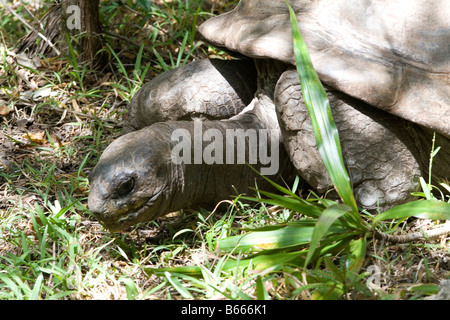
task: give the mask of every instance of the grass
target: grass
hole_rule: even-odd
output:
[[[86,204],[89,187],[87,177],[103,150],[120,132],[120,123],[125,116],[127,103],[142,84],[162,72],[202,57],[227,55],[198,41],[195,30],[198,24],[212,15],[228,10],[231,2],[218,1],[214,11],[197,1],[138,2],[127,1],[121,6],[112,1],[101,4],[101,18],[109,31],[103,51],[109,55],[109,69],[103,72],[93,71],[77,65],[74,52],[61,59],[42,59],[42,68],[16,68],[11,52],[18,39],[27,32],[22,24],[0,9],[1,42],[0,47],[0,200],[0,299],[231,299],[235,300],[339,298],[348,299],[419,299],[436,292],[438,281],[449,277],[449,248],[444,237],[441,242],[427,241],[392,246],[367,236],[374,218],[364,212],[355,216],[351,199],[348,208],[310,194],[299,198],[298,184],[279,190],[290,197],[260,193],[264,200],[258,199],[252,205],[238,199],[220,205],[216,213],[183,211],[136,227],[129,233],[115,234],[108,232],[91,216]],[[377,228],[388,234],[437,224],[430,220],[413,220],[398,215],[395,220],[378,220]],[[36,100],[19,98],[25,93],[34,91],[34,85],[51,90]],[[432,200],[429,183],[424,180],[424,191],[417,196]],[[31,23],[32,19],[20,4],[14,9]],[[315,229],[319,219],[323,228]],[[449,201],[443,194],[440,200]],[[313,234],[316,240],[310,247]],[[350,271],[349,264],[357,267]]]

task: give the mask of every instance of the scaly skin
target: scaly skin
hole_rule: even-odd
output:
[[[258,78],[255,82],[255,70],[246,62],[221,62],[199,61],[157,77],[135,95],[126,129],[133,130],[154,124],[132,135],[126,135],[109,147],[91,175],[90,208],[111,227],[121,229],[136,222],[152,219],[166,212],[201,202],[217,201],[230,191],[230,185],[237,184],[245,192],[254,179],[243,167],[232,165],[226,168],[214,165],[176,166],[167,159],[172,147],[169,131],[194,126],[187,123],[153,124],[159,121],[205,119],[230,116],[241,111],[248,104],[257,86],[258,90],[252,103],[233,120],[207,123],[221,132],[232,127],[277,129],[280,121],[284,142],[298,173],[314,188],[324,192],[331,186],[319,156],[303,104],[296,74],[290,70],[281,77],[280,61],[295,66],[291,26],[288,9],[284,0],[241,0],[235,9],[205,22],[198,29],[205,40],[217,46],[255,59]],[[363,208],[374,209],[379,206],[383,209],[408,200],[417,186],[416,177],[427,176],[433,131],[437,132],[435,145],[442,148],[433,160],[433,182],[450,178],[449,52],[448,47],[449,12],[447,0],[413,1],[399,1],[293,0],[292,4],[315,68],[322,82],[328,86],[330,102],[340,134],[344,155],[356,192],[358,202]],[[279,116],[277,120],[272,99],[276,103]]]
[[[349,172],[356,196],[356,200],[362,208],[374,210],[379,208],[383,210],[395,205],[412,199],[411,193],[417,190],[419,177],[423,176],[426,159],[422,159],[418,149],[419,145],[413,140],[410,131],[415,129],[413,124],[337,92],[328,89],[328,96],[334,119],[338,129],[345,163]],[[299,79],[296,69],[287,71],[281,76],[275,93],[277,109],[285,145],[292,160],[299,173],[313,188],[323,192],[333,188],[318,151],[310,119],[303,101]]]
[[[256,183],[261,190],[268,190],[269,186],[246,165],[232,164],[176,164],[171,157],[172,152],[179,141],[172,141],[172,133],[178,129],[185,129],[191,137],[195,137],[195,126],[193,121],[172,121],[155,124],[125,135],[113,142],[105,151],[90,176],[91,188],[89,199],[89,209],[111,230],[122,230],[139,222],[152,220],[165,214],[184,208],[211,205],[238,193],[247,193]],[[344,156],[355,190],[358,204],[365,209],[386,209],[394,205],[408,201],[418,185],[417,178],[426,174],[429,153],[422,150],[429,150],[431,140],[428,131],[414,124],[367,105],[362,102],[329,89],[328,94],[336,124],[339,130]],[[304,180],[305,188],[311,187],[323,193],[332,187],[318,152],[307,113],[302,101],[300,84],[295,70],[284,71],[286,66],[269,59],[256,62],[258,73],[258,90],[252,103],[239,114],[228,120],[203,121],[203,133],[210,128],[216,129],[220,136],[226,137],[226,130],[242,129],[247,130],[271,129],[278,132],[280,122],[283,140],[279,139],[275,143],[279,145],[279,171],[268,177],[278,183],[289,182],[297,172]],[[450,176],[448,163],[449,152],[445,151],[435,159],[439,178]],[[438,135],[438,141],[444,146],[450,145],[447,138]],[[261,162],[253,166],[258,171],[265,167]],[[246,142],[246,155],[250,147]],[[214,100],[209,96],[201,99]],[[195,149],[190,152],[194,158]],[[208,143],[204,143],[203,148],[207,147]]]
[[[191,163],[176,164],[171,156],[178,140],[172,141],[172,134],[181,128],[192,137],[195,137],[195,124],[192,120],[158,123],[127,134],[114,141],[103,153],[97,165],[90,175],[91,186],[88,205],[91,211],[110,230],[123,230],[139,222],[153,220],[165,214],[185,208],[214,205],[220,201],[244,193],[248,193],[257,186],[263,190],[270,190],[272,186],[246,164],[236,164],[235,160],[230,164],[226,164],[226,154],[224,149],[223,164],[208,164],[203,160],[198,164],[194,164],[195,144],[191,143]],[[261,94],[253,102],[246,112],[229,120],[217,121],[201,121],[203,134],[213,127],[222,138],[227,136],[226,130],[240,129],[245,130],[273,129],[276,133],[274,142],[279,150],[279,170],[267,177],[278,183],[291,182],[295,172],[281,143],[277,126],[273,127],[273,123],[277,124],[273,101]],[[258,172],[269,165],[258,162],[251,166]],[[245,142],[246,156],[249,151],[249,144]],[[203,142],[203,151],[211,142]],[[233,153],[237,158],[237,151]],[[249,162],[248,155],[245,160]]]
[[[191,62],[185,66],[162,73],[143,86],[133,97],[129,108],[130,114],[124,125],[124,132],[134,131],[158,122],[181,120],[191,120],[196,118],[217,119],[225,119],[240,113],[253,99],[256,88],[256,72],[253,60],[249,59],[229,61],[208,59]]]

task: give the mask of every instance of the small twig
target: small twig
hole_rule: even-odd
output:
[[[387,234],[377,231],[374,233],[376,238],[379,239],[384,240],[391,243],[409,243],[417,240],[426,239],[433,239],[450,233],[450,220],[442,226],[435,229],[424,231],[419,232],[415,232],[403,235],[393,235]]]
[[[229,200],[223,200],[219,202],[211,212],[205,220],[209,220],[209,219],[216,211],[221,204],[226,203],[227,203],[236,207],[237,208],[236,204],[233,202]]]
[[[30,25],[19,15],[3,0],[0,0],[4,7],[8,8],[9,11],[26,26],[34,32],[41,38],[54,50],[57,55],[60,55],[61,53],[47,37],[46,37]]]
[[[39,23],[40,29],[43,30],[44,28],[44,27],[41,21],[34,16],[34,15],[27,7],[23,2],[24,1],[20,0],[21,3],[24,8],[33,19],[38,23]]]
[[[50,106],[49,108],[53,110],[55,110],[65,113],[63,112],[68,112],[80,117],[94,120],[98,120],[102,122],[109,122],[113,124],[117,124],[118,122],[117,120],[105,118],[100,118],[92,115],[79,112],[69,109],[59,108],[61,107]]]

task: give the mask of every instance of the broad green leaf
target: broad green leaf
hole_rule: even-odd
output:
[[[165,273],[163,272],[178,273],[185,274],[194,276],[198,276],[202,275],[202,269],[197,266],[183,266],[181,267],[177,267],[157,268],[144,268],[144,271],[149,275],[157,273],[158,274]]]
[[[425,219],[440,220],[450,220],[450,203],[445,202],[436,200],[419,200],[396,206],[378,215],[374,218],[373,223],[375,224],[380,221],[391,219],[400,219],[409,217],[413,217]]]
[[[349,260],[350,258],[350,265],[348,269],[350,271],[358,274],[363,264],[365,258],[367,242],[365,237],[360,237],[362,238],[352,240],[350,243],[350,254],[348,258]]]
[[[257,300],[270,300],[270,297],[264,285],[264,283],[261,276],[259,275],[258,274],[256,282],[256,286]]]
[[[450,186],[449,185],[444,183],[440,183],[441,186],[444,187],[450,194]]]
[[[344,203],[351,207],[354,214],[359,216],[357,207],[349,177],[344,164],[340,142],[337,128],[333,119],[329,102],[327,95],[315,71],[306,46],[301,35],[295,13],[286,1],[289,8],[292,29],[294,53],[296,60],[297,69],[300,79],[304,101],[309,113],[314,131],[319,152],[332,182]]]
[[[125,276],[124,276],[119,279],[120,282],[124,283],[126,287],[127,297],[128,300],[133,300],[137,299],[139,295],[138,290],[133,280]]]
[[[260,254],[251,258],[236,260],[227,260],[221,267],[222,272],[229,272],[237,268],[241,270],[248,268],[251,266],[253,270],[265,270],[268,268],[279,265],[287,264],[291,264],[296,266],[300,266],[304,264],[304,256],[306,255],[306,251],[294,251],[296,252],[268,254]],[[202,276],[202,269],[197,266],[186,266],[182,267],[160,268],[146,268],[144,269],[147,274],[161,274],[168,275],[178,273],[193,276]]]
[[[356,237],[358,237],[361,233],[360,231],[354,232],[356,231],[349,231],[341,233],[331,233],[331,229],[328,236],[322,242],[321,240],[320,246],[316,251],[313,258],[323,256],[329,253],[333,253],[340,252],[345,249],[349,247],[350,241]]]
[[[308,264],[318,246],[320,241],[326,234],[334,222],[340,217],[345,214],[352,210],[349,206],[341,204],[336,204],[328,208],[323,211],[317,222],[312,235],[311,242],[305,262],[305,266]]]
[[[426,183],[422,176],[421,178],[420,176],[420,181],[421,187],[423,191],[424,195],[427,200],[429,200],[433,199],[433,196],[431,192],[432,191],[430,185]]]
[[[173,240],[180,235],[184,233],[190,232],[194,232],[193,231],[192,229],[181,229],[183,230],[179,230],[172,238],[172,240]]]
[[[419,285],[415,285],[408,289],[411,291],[416,292],[425,292],[431,294],[437,294],[439,291],[439,285],[435,284],[417,284]]]
[[[305,221],[304,223],[290,224],[283,228],[274,230],[249,232],[243,235],[234,236],[223,239],[220,240],[218,244],[220,249],[227,252],[235,250],[245,252],[252,252],[266,250],[285,248],[308,244],[311,240],[314,228],[313,221]],[[342,231],[341,229],[337,229],[334,231]]]
[[[293,252],[286,253],[266,254],[261,254],[248,259],[244,259],[237,261],[228,261],[224,264],[223,269],[230,270],[235,269],[237,265],[240,269],[247,268],[252,265],[253,270],[264,270],[268,268],[273,266],[287,264],[291,264],[299,266],[304,262],[304,257],[307,251],[295,251]]]

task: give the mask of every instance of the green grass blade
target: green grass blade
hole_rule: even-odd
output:
[[[186,275],[198,276],[202,275],[202,273],[201,269],[197,266],[182,266],[178,267],[157,268],[149,268],[151,267],[144,268],[144,272],[146,272],[149,276],[156,273],[156,274],[160,274],[166,272],[175,273],[188,274]]]
[[[305,215],[310,217],[315,218],[319,217],[323,209],[315,205],[306,202],[306,201],[293,198],[285,197],[281,195],[272,194],[259,190],[260,193],[266,196],[270,197],[270,199],[262,199],[250,197],[242,197],[242,199],[249,200],[262,203],[273,205],[281,206],[283,207]]]
[[[116,60],[118,64],[118,71],[122,73],[128,84],[128,87],[131,87],[131,83],[129,78],[128,75],[126,67],[123,64],[119,57],[115,52],[111,46],[107,43],[106,45],[108,48],[108,49],[112,54]]]
[[[48,254],[46,249],[47,247],[47,241],[48,229],[48,225],[46,225],[44,229],[44,234],[43,232],[42,238],[40,244],[40,256],[42,261],[46,258]]]
[[[138,290],[133,280],[125,276],[124,276],[120,278],[119,281],[125,284],[126,288],[127,298],[129,300],[136,300],[139,296]]]
[[[74,201],[67,206],[63,208],[56,213],[54,217],[56,219],[58,219],[68,211],[77,203],[81,200],[78,199]]]
[[[264,285],[264,283],[261,276],[259,275],[258,274],[256,282],[256,286],[257,300],[270,300],[270,297]]]
[[[311,238],[311,242],[305,262],[305,266],[307,265],[313,256],[321,240],[327,233],[332,225],[338,218],[352,210],[349,206],[340,204],[336,204],[324,210],[318,220],[315,227]]]
[[[41,288],[44,278],[42,272],[37,278],[34,286],[30,295],[29,300],[39,300],[40,292]]]
[[[186,32],[180,47],[179,46],[179,50],[177,58],[175,67],[177,68],[180,67],[184,51],[184,50],[186,46],[187,41],[189,37],[189,33],[187,30]]]
[[[157,59],[159,64],[163,70],[163,71],[167,71],[170,70],[170,69],[165,62],[161,55],[153,48],[152,47],[153,51],[153,52]]]
[[[351,207],[356,216],[358,211],[349,177],[344,164],[338,132],[333,119],[327,95],[314,69],[305,43],[300,32],[295,14],[292,8],[287,4],[289,8],[292,29],[294,52],[298,71],[301,83],[303,98],[312,122],[318,147],[319,152],[330,177],[344,203]]]
[[[91,152],[88,152],[86,156],[84,158],[77,171],[77,176],[80,177],[85,166],[91,155]]]
[[[373,223],[375,224],[380,221],[391,219],[400,219],[409,217],[413,217],[425,219],[440,220],[450,220],[450,203],[442,201],[432,200],[419,200],[397,206],[386,211],[378,215],[374,218]]]
[[[77,55],[72,45],[72,40],[71,40],[69,35],[65,33],[66,43],[68,45],[69,51],[68,60],[69,58],[69,63],[71,64],[75,71],[79,71],[77,59]]]
[[[250,165],[248,165],[253,171],[268,182],[274,187],[278,190],[283,194],[293,197],[297,197],[298,198],[296,194],[290,190],[276,183],[270,179],[263,175],[258,171],[255,169]],[[296,180],[298,180],[298,176],[297,175]]]
[[[0,274],[0,291],[2,299],[7,296],[10,298],[14,298],[18,300],[22,300],[23,299],[23,295],[22,295],[19,287],[11,280],[7,274],[1,273]]]
[[[164,274],[173,287],[181,294],[183,298],[188,299],[193,299],[193,297],[189,291],[174,277],[168,272],[164,272]]]
[[[444,183],[440,183],[440,185],[448,191],[449,194],[450,192],[450,186],[448,184]]]
[[[29,248],[27,239],[24,233],[22,232],[19,234],[21,235],[22,247],[23,254],[21,255],[23,256],[25,260],[29,260],[30,256],[30,250]]]
[[[135,64],[134,71],[135,75],[138,76],[141,70],[142,55],[143,55],[144,46],[142,43],[141,46],[137,55]]]

